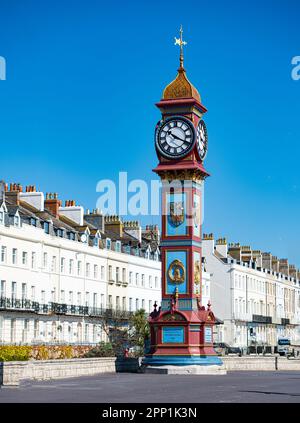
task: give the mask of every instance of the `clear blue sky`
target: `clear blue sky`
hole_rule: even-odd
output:
[[[285,257],[300,266],[299,248],[300,182],[299,170],[300,140],[300,82],[291,79],[291,58],[300,54],[299,1],[193,1],[83,1],[0,1],[0,54],[7,60],[7,81],[0,81],[0,175],[4,180],[37,185],[42,191],[59,192],[61,199],[75,199],[85,207],[94,208],[98,195],[95,190],[97,180],[107,178],[117,180],[119,171],[127,171],[130,179],[144,177],[147,181],[154,177],[151,171],[157,164],[153,139],[154,127],[160,115],[154,105],[161,97],[163,88],[175,77],[178,64],[178,51],[173,42],[182,22],[186,41],[185,65],[189,78],[198,89],[208,111],[206,118],[209,134],[209,152],[205,166],[212,175],[206,182],[205,231]],[[157,217],[142,218],[142,224],[159,222]]]

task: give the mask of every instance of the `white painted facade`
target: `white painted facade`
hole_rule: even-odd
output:
[[[73,343],[96,343],[104,338],[99,321],[102,309],[111,309],[129,312],[143,307],[147,312],[152,311],[152,304],[161,302],[161,265],[160,261],[105,249],[45,233],[43,229],[16,221],[16,226],[5,226],[0,211],[0,298],[0,343],[64,342]],[[130,283],[129,276],[130,272],[138,276],[139,284]],[[6,207],[2,204],[2,213]],[[111,265],[111,275],[108,274]],[[142,277],[145,283],[142,287]]]
[[[227,245],[215,245],[214,239],[203,239],[203,253],[206,263],[206,268],[211,276],[211,293],[212,309],[217,317],[225,322],[219,326],[218,342],[224,342],[232,346],[245,347],[253,345],[259,345],[276,346],[279,336],[286,336],[296,343],[300,343],[300,281],[296,279],[274,271],[257,266],[255,262],[249,262],[237,261],[227,254]]]

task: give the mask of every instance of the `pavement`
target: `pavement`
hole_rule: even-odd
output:
[[[94,376],[46,381],[22,381],[19,387],[0,387],[0,403],[147,403],[278,403],[300,403],[300,372],[280,371],[251,372],[245,371],[242,372],[229,372],[225,375],[212,376],[200,375],[162,375],[123,373],[111,374],[103,374]]]

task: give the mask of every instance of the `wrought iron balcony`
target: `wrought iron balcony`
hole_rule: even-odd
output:
[[[258,323],[262,323],[271,324],[272,322],[272,317],[270,316],[257,315],[253,315],[252,317],[252,321]]]
[[[62,303],[51,302],[47,304],[41,304],[41,303],[25,299],[20,300],[20,299],[0,297],[0,310],[13,311],[23,311],[32,312],[38,314],[46,314],[82,316],[112,319],[128,320],[133,313],[129,311],[121,309],[115,309],[111,308],[82,306]]]
[[[13,297],[9,298],[4,297],[0,297],[0,309],[9,310],[24,310],[33,312],[37,312],[39,308],[39,303],[37,302],[26,299],[18,299]]]

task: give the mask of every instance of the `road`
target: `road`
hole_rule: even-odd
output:
[[[8,403],[12,402],[23,403],[63,403],[67,402],[74,403],[183,403],[191,402],[200,403],[279,403],[300,403],[300,372],[245,372],[230,372],[225,376],[185,375],[164,375],[120,373],[86,377],[46,381],[23,381],[19,387],[1,387],[0,392],[0,403]]]

